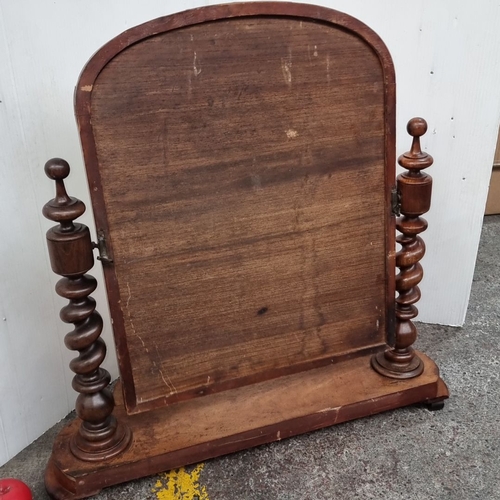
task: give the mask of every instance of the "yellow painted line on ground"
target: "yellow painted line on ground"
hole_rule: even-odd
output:
[[[183,467],[171,471],[160,475],[152,491],[158,500],[210,500],[205,486],[200,486],[199,481],[200,474],[206,464],[202,463],[197,465],[194,469],[189,472]]]

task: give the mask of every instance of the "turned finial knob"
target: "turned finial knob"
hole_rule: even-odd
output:
[[[64,160],[60,158],[54,158],[46,162],[44,170],[47,176],[51,179],[56,181],[65,179],[69,175],[70,171],[70,167],[68,163]]]
[[[410,120],[407,125],[407,133],[413,137],[411,149],[398,158],[398,163],[404,168],[409,170],[411,175],[420,175],[420,170],[427,168],[433,164],[433,157],[421,150],[420,137],[426,133],[427,129],[427,123],[423,118],[415,117]]]
[[[65,160],[58,158],[54,158],[46,162],[44,169],[47,176],[56,182],[56,194],[55,198],[46,204],[43,209],[43,215],[49,219],[60,223],[60,231],[67,232],[74,230],[73,220],[81,216],[85,211],[85,206],[83,202],[68,195],[64,183],[64,179],[70,174],[70,166]]]
[[[408,134],[414,137],[420,137],[426,133],[427,129],[427,123],[425,119],[418,117],[410,119],[407,125],[407,130]]]

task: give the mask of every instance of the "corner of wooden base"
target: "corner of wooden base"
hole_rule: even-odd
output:
[[[446,384],[442,379],[440,376],[437,383],[438,387],[437,388],[437,398],[441,399],[445,399],[449,398],[449,390]]]
[[[430,399],[425,401],[426,404],[437,403],[442,402],[447,399],[449,398],[449,390],[446,384],[442,379],[443,378],[439,377],[436,384],[436,393],[435,397],[431,398]]]
[[[434,371],[436,378],[435,385],[434,396],[433,396],[423,401],[421,401],[426,403],[432,401],[443,401],[449,398],[450,394],[449,390],[447,385],[441,377],[439,369],[435,362],[427,356],[420,351],[416,351],[417,355],[424,360],[425,371],[429,371],[430,368]]]
[[[93,490],[87,489],[79,496],[77,492],[77,482],[71,475],[71,471],[67,474],[57,466],[53,455],[49,460],[45,472],[45,488],[51,499],[60,500],[75,500],[88,497],[97,494],[101,489]]]

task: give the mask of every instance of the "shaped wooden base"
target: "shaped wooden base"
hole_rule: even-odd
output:
[[[46,473],[46,488],[53,499],[82,499],[99,492],[102,488],[262,444],[279,440],[328,426],[408,405],[423,402],[436,403],[448,398],[448,389],[439,376],[439,371],[434,362],[422,353],[418,353],[424,364],[424,372],[418,377],[406,380],[395,380],[376,373],[370,366],[370,354],[324,367],[247,386],[183,402],[157,410],[131,416],[126,414],[123,404],[119,384],[115,390],[116,406],[114,413],[118,421],[127,425],[133,433],[131,446],[121,455],[99,462],[85,462],[78,459],[71,453],[69,446],[71,438],[79,428],[80,420],[76,419],[62,430],[56,440]]]

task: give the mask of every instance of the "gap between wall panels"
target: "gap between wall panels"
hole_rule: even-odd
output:
[[[489,187],[488,195],[485,212],[486,215],[500,214],[500,132],[499,132],[492,171],[491,176]]]

